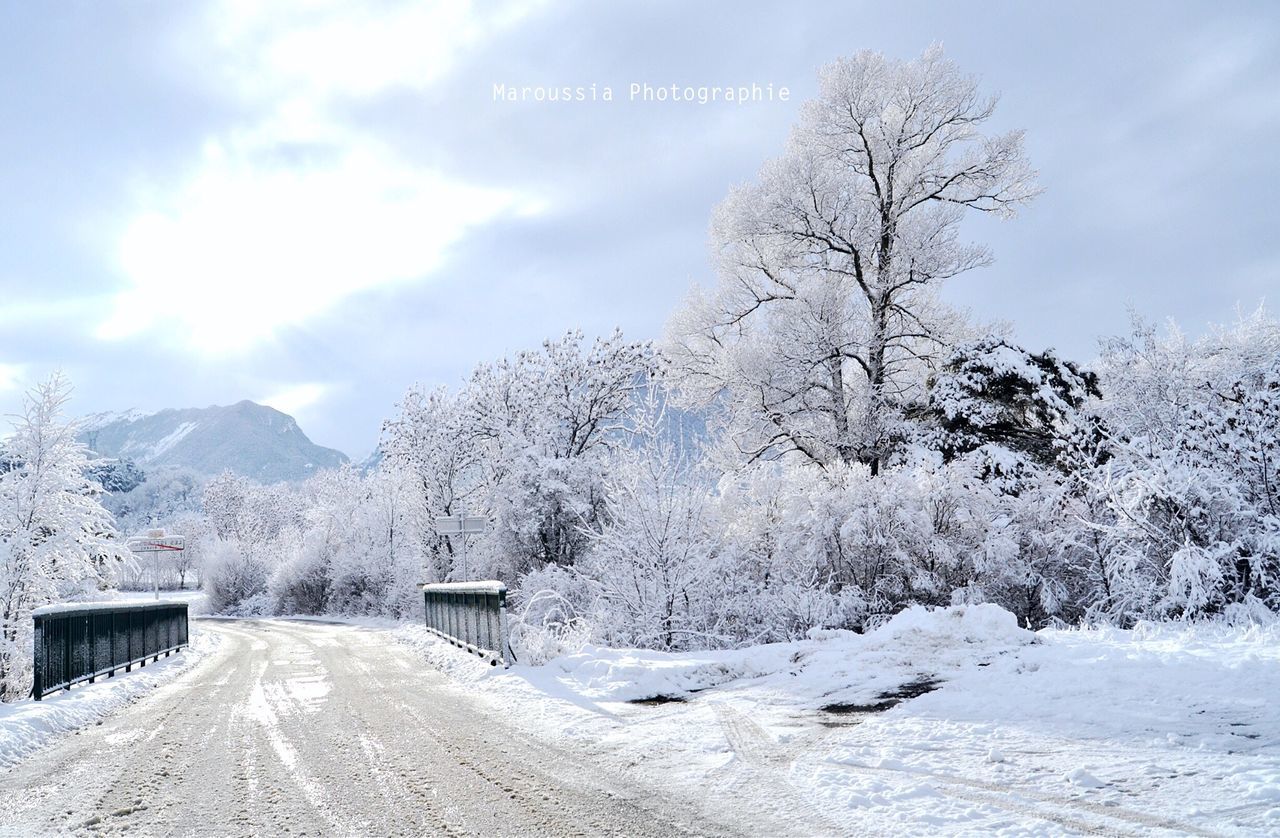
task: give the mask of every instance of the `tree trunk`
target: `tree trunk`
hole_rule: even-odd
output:
[[[836,432],[836,452],[841,462],[847,464],[853,461],[857,455],[857,448],[850,436],[849,423],[845,402],[845,386],[843,370],[843,360],[838,351],[833,350],[828,362],[831,384],[832,415]]]
[[[886,375],[885,357],[889,335],[888,311],[891,303],[890,292],[894,237],[894,227],[892,205],[892,168],[890,168],[889,193],[881,208],[880,238],[876,259],[877,264],[875,283],[870,298],[872,329],[868,354],[869,401],[868,409],[868,438],[861,460],[868,465],[872,476],[878,475],[881,469],[883,453],[882,446],[883,421],[886,405],[884,390]]]
[[[881,292],[872,301],[872,334],[868,354],[868,369],[869,401],[867,419],[867,435],[860,459],[869,466],[872,476],[878,475],[881,469],[883,420],[886,404],[884,396],[885,373],[885,358],[887,343],[889,298],[887,292]]]

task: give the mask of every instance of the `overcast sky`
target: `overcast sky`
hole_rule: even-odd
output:
[[[995,265],[954,281],[945,295],[985,318],[1010,320],[1029,349],[1051,346],[1087,362],[1099,336],[1125,330],[1128,304],[1153,320],[1174,316],[1193,334],[1280,290],[1280,154],[1280,4],[1156,3],[776,3],[497,3],[81,2],[46,4],[0,0],[0,413],[18,409],[21,390],[59,365],[74,379],[76,412],[228,404],[248,397],[291,412],[314,440],[362,458],[374,446],[381,421],[412,382],[459,384],[473,365],[575,328],[656,338],[692,283],[711,284],[706,230],[713,206],[778,152],[822,64],[867,47],[909,59],[935,40],[1002,99],[996,128],[1021,127],[1046,192],[1016,220],[972,222],[966,230],[995,251]],[[789,101],[709,105],[629,101],[630,84],[771,85],[791,91]],[[494,85],[613,88],[613,102],[495,102]]]

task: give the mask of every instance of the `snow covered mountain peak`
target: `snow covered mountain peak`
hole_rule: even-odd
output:
[[[229,406],[163,410],[150,414],[135,410],[94,414],[84,419],[79,438],[98,456],[129,459],[143,467],[174,466],[187,467],[201,474],[212,475],[228,470],[263,482],[302,480],[319,468],[336,467],[348,461],[343,453],[312,443],[293,418],[273,408],[245,400]]]
[[[90,432],[106,426],[121,423],[131,423],[152,415],[137,409],[131,409],[122,411],[107,411],[90,414],[80,419],[80,427],[82,433]]]

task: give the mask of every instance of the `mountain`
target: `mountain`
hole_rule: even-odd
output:
[[[293,418],[277,410],[245,400],[231,406],[164,410],[149,415],[137,412],[95,414],[86,418],[79,438],[98,456],[133,460],[145,470],[163,466],[185,467],[205,475],[214,475],[226,470],[266,483],[304,479],[319,469],[340,466],[349,460],[343,453],[313,444]]]

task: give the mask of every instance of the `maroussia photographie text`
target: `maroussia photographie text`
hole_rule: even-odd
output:
[[[774,84],[710,85],[651,84],[647,82],[630,82],[619,89],[625,91],[625,97],[615,97],[614,87],[606,84],[552,86],[509,85],[500,82],[492,84],[492,96],[495,101],[520,102],[606,102],[621,101],[647,103],[657,102],[690,103],[705,105],[715,103],[744,104],[790,100],[791,90],[784,86],[775,89]]]

